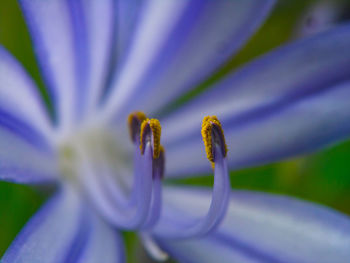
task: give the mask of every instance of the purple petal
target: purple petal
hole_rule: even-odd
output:
[[[49,118],[38,89],[34,83],[27,74],[20,63],[4,48],[0,45],[0,108],[11,113],[11,115],[24,121],[31,124],[31,125],[49,138],[51,131]]]
[[[221,262],[306,262],[328,263],[333,262],[345,263],[350,261],[350,218],[326,207],[286,197],[245,191],[233,191],[230,206],[227,216],[217,232],[202,239],[182,240],[177,241],[162,238],[161,232],[157,233],[161,246],[172,255],[185,262],[216,262],[219,258]],[[206,210],[210,199],[210,191],[206,189],[182,188],[165,188],[164,193],[165,210],[163,220],[176,220],[180,222],[186,217],[194,217]]]
[[[125,262],[124,248],[123,241],[119,234],[115,230],[93,212],[96,212],[92,210],[91,233],[87,244],[84,250],[84,252],[76,262],[83,263],[108,262],[121,263]]]
[[[57,176],[58,172],[55,156],[52,146],[52,131],[44,107],[41,103],[37,88],[18,62],[4,49],[0,46],[0,180],[12,181],[22,183],[36,183],[49,180],[53,180]]]
[[[45,81],[58,112],[60,123],[69,127],[74,118],[79,111],[80,104],[77,95],[83,96],[83,92],[79,91],[87,86],[82,82],[83,78],[82,74],[87,74],[89,68],[87,55],[88,55],[86,44],[86,31],[84,27],[84,18],[82,14],[81,5],[80,1],[71,1],[49,0],[45,1],[37,0],[21,0],[20,2],[29,28],[40,67]],[[82,65],[86,68],[86,72]]]
[[[86,22],[87,32],[88,50],[89,52],[91,69],[87,79],[87,84],[89,87],[87,94],[87,113],[91,113],[96,107],[102,94],[105,83],[106,85],[106,80],[109,68],[110,57],[112,51],[113,35],[115,28],[115,18],[117,10],[115,1],[111,0],[103,0],[99,1],[91,0],[82,0],[84,15]],[[125,3],[130,1],[121,1]]]
[[[226,79],[198,98],[172,115],[167,117],[162,123],[164,132],[163,142],[167,149],[169,174],[202,172],[208,169],[199,131],[202,118],[207,115],[217,115],[222,123],[225,133],[229,150],[228,158],[230,165],[233,169],[275,161],[295,155],[311,151],[348,137],[350,130],[349,118],[350,114],[350,107],[348,102],[350,98],[350,54],[348,50],[350,43],[350,25],[346,25],[333,30],[279,49],[257,60]]]
[[[138,23],[146,1],[144,0],[131,0],[127,1],[119,0],[117,3],[117,32],[116,36],[117,46],[117,63],[118,65],[122,63],[127,55],[131,40],[134,36],[136,30],[135,29]]]
[[[9,121],[9,118],[5,117],[0,111],[0,181],[2,180],[19,183],[34,183],[49,182],[58,178],[59,172],[57,160],[55,154],[51,151],[47,151],[34,146],[32,141],[28,143],[27,139],[22,138],[12,130],[13,126],[14,124],[17,129],[27,128],[17,123],[11,122],[10,130],[6,127],[1,127],[4,123]],[[28,140],[32,140],[32,138],[28,138]],[[24,130],[26,133],[28,130]]]
[[[190,1],[159,1],[155,0],[147,2],[142,11],[127,56],[113,84],[114,89],[108,100],[106,111],[108,116],[117,113],[119,117],[123,117],[135,108],[142,110],[151,111],[168,103],[170,99],[182,92],[192,88],[205,78],[242,46],[263,21],[269,12],[274,1],[213,1],[209,0],[205,1],[200,0]],[[144,100],[145,96],[153,97],[153,100]]]
[[[67,187],[57,194],[47,203],[40,210],[27,224],[6,252],[2,260],[5,263],[9,262],[13,263],[18,262],[34,262],[38,263],[43,262],[47,263],[52,262],[66,262],[67,259],[73,260],[78,257],[88,240],[89,232],[85,211],[81,205],[81,202],[74,188]]]

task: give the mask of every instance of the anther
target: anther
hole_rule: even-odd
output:
[[[161,127],[160,122],[156,119],[147,119],[142,122],[141,126],[140,137],[140,145],[141,153],[144,154],[146,143],[151,143],[153,152],[153,158],[156,159],[159,157],[160,153],[160,145]]]
[[[203,118],[202,126],[202,130],[201,131],[207,157],[212,164],[214,164],[215,160],[215,147],[218,146],[221,150],[222,156],[226,158],[227,152],[227,146],[225,140],[224,133],[220,122],[217,118],[216,116],[207,116]]]
[[[135,143],[139,140],[139,138],[141,127],[142,122],[147,119],[146,115],[142,112],[141,111],[137,111],[130,114],[129,114],[127,122],[128,122],[129,131],[132,142]]]

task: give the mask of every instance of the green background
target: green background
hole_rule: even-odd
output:
[[[350,141],[345,141],[319,152],[304,156],[300,156],[283,162],[232,172],[231,183],[233,188],[240,189],[248,189],[289,195],[329,206],[350,215]],[[227,73],[242,64],[284,43],[292,41],[298,24],[302,23],[305,12],[315,3],[321,1],[283,0],[278,3],[271,16],[257,33],[238,54],[215,75],[206,81],[193,92],[189,93],[171,106],[175,107],[194,96]],[[46,191],[39,190],[28,186],[0,182],[0,254],[1,256],[24,224],[45,200],[47,196]],[[29,36],[20,10],[15,0],[0,0],[0,43],[12,52],[22,63],[43,90],[43,86],[33,53]],[[134,233],[124,233],[127,244],[128,258],[129,262],[139,262],[141,257],[145,257]],[[181,183],[201,185],[212,185],[212,177],[200,177],[192,179],[185,179],[180,182],[167,182],[170,183]],[[343,5],[347,1],[332,1],[342,3],[341,14],[339,18],[340,22],[347,18],[349,6]]]

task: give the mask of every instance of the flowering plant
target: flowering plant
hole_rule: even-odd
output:
[[[27,224],[6,252],[1,262],[125,262],[123,243],[119,235],[120,229],[138,231],[145,247],[155,259],[163,260],[170,256],[182,262],[315,262],[350,262],[350,221],[348,217],[328,208],[287,197],[247,191],[231,190],[229,170],[271,162],[317,149],[348,137],[350,130],[350,51],[350,25],[343,25],[272,51],[229,75],[192,100],[168,113],[161,112],[165,106],[203,81],[233,55],[261,25],[274,5],[272,0],[231,1],[225,0],[138,0],[132,1],[94,0],[21,0],[20,3],[30,31],[36,55],[54,114],[49,113],[34,83],[22,67],[4,47],[0,49],[0,180],[18,183],[55,185],[56,193]],[[169,178],[178,178],[211,172],[215,175],[213,189],[185,186],[170,186],[162,183]]]

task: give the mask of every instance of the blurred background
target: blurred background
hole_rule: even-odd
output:
[[[238,189],[247,189],[289,195],[328,206],[344,213],[350,215],[350,139],[332,146],[322,151],[273,164],[232,172],[231,179],[232,187]],[[257,33],[240,52],[215,75],[195,91],[187,95],[176,103],[180,103],[193,97],[196,93],[232,70],[254,58],[278,46],[302,37],[314,34],[350,19],[350,0],[320,0],[316,1],[296,0],[280,0],[271,16]],[[49,191],[26,186],[0,182],[0,256],[4,253],[6,249],[25,223],[46,199]],[[32,49],[28,32],[16,0],[0,0],[0,43],[10,50],[21,62],[42,89],[43,87]],[[128,256],[128,262],[152,262],[145,254],[141,247],[136,235],[132,233],[124,233]],[[212,185],[212,177],[205,176],[196,178],[165,182],[171,184],[179,184]]]

